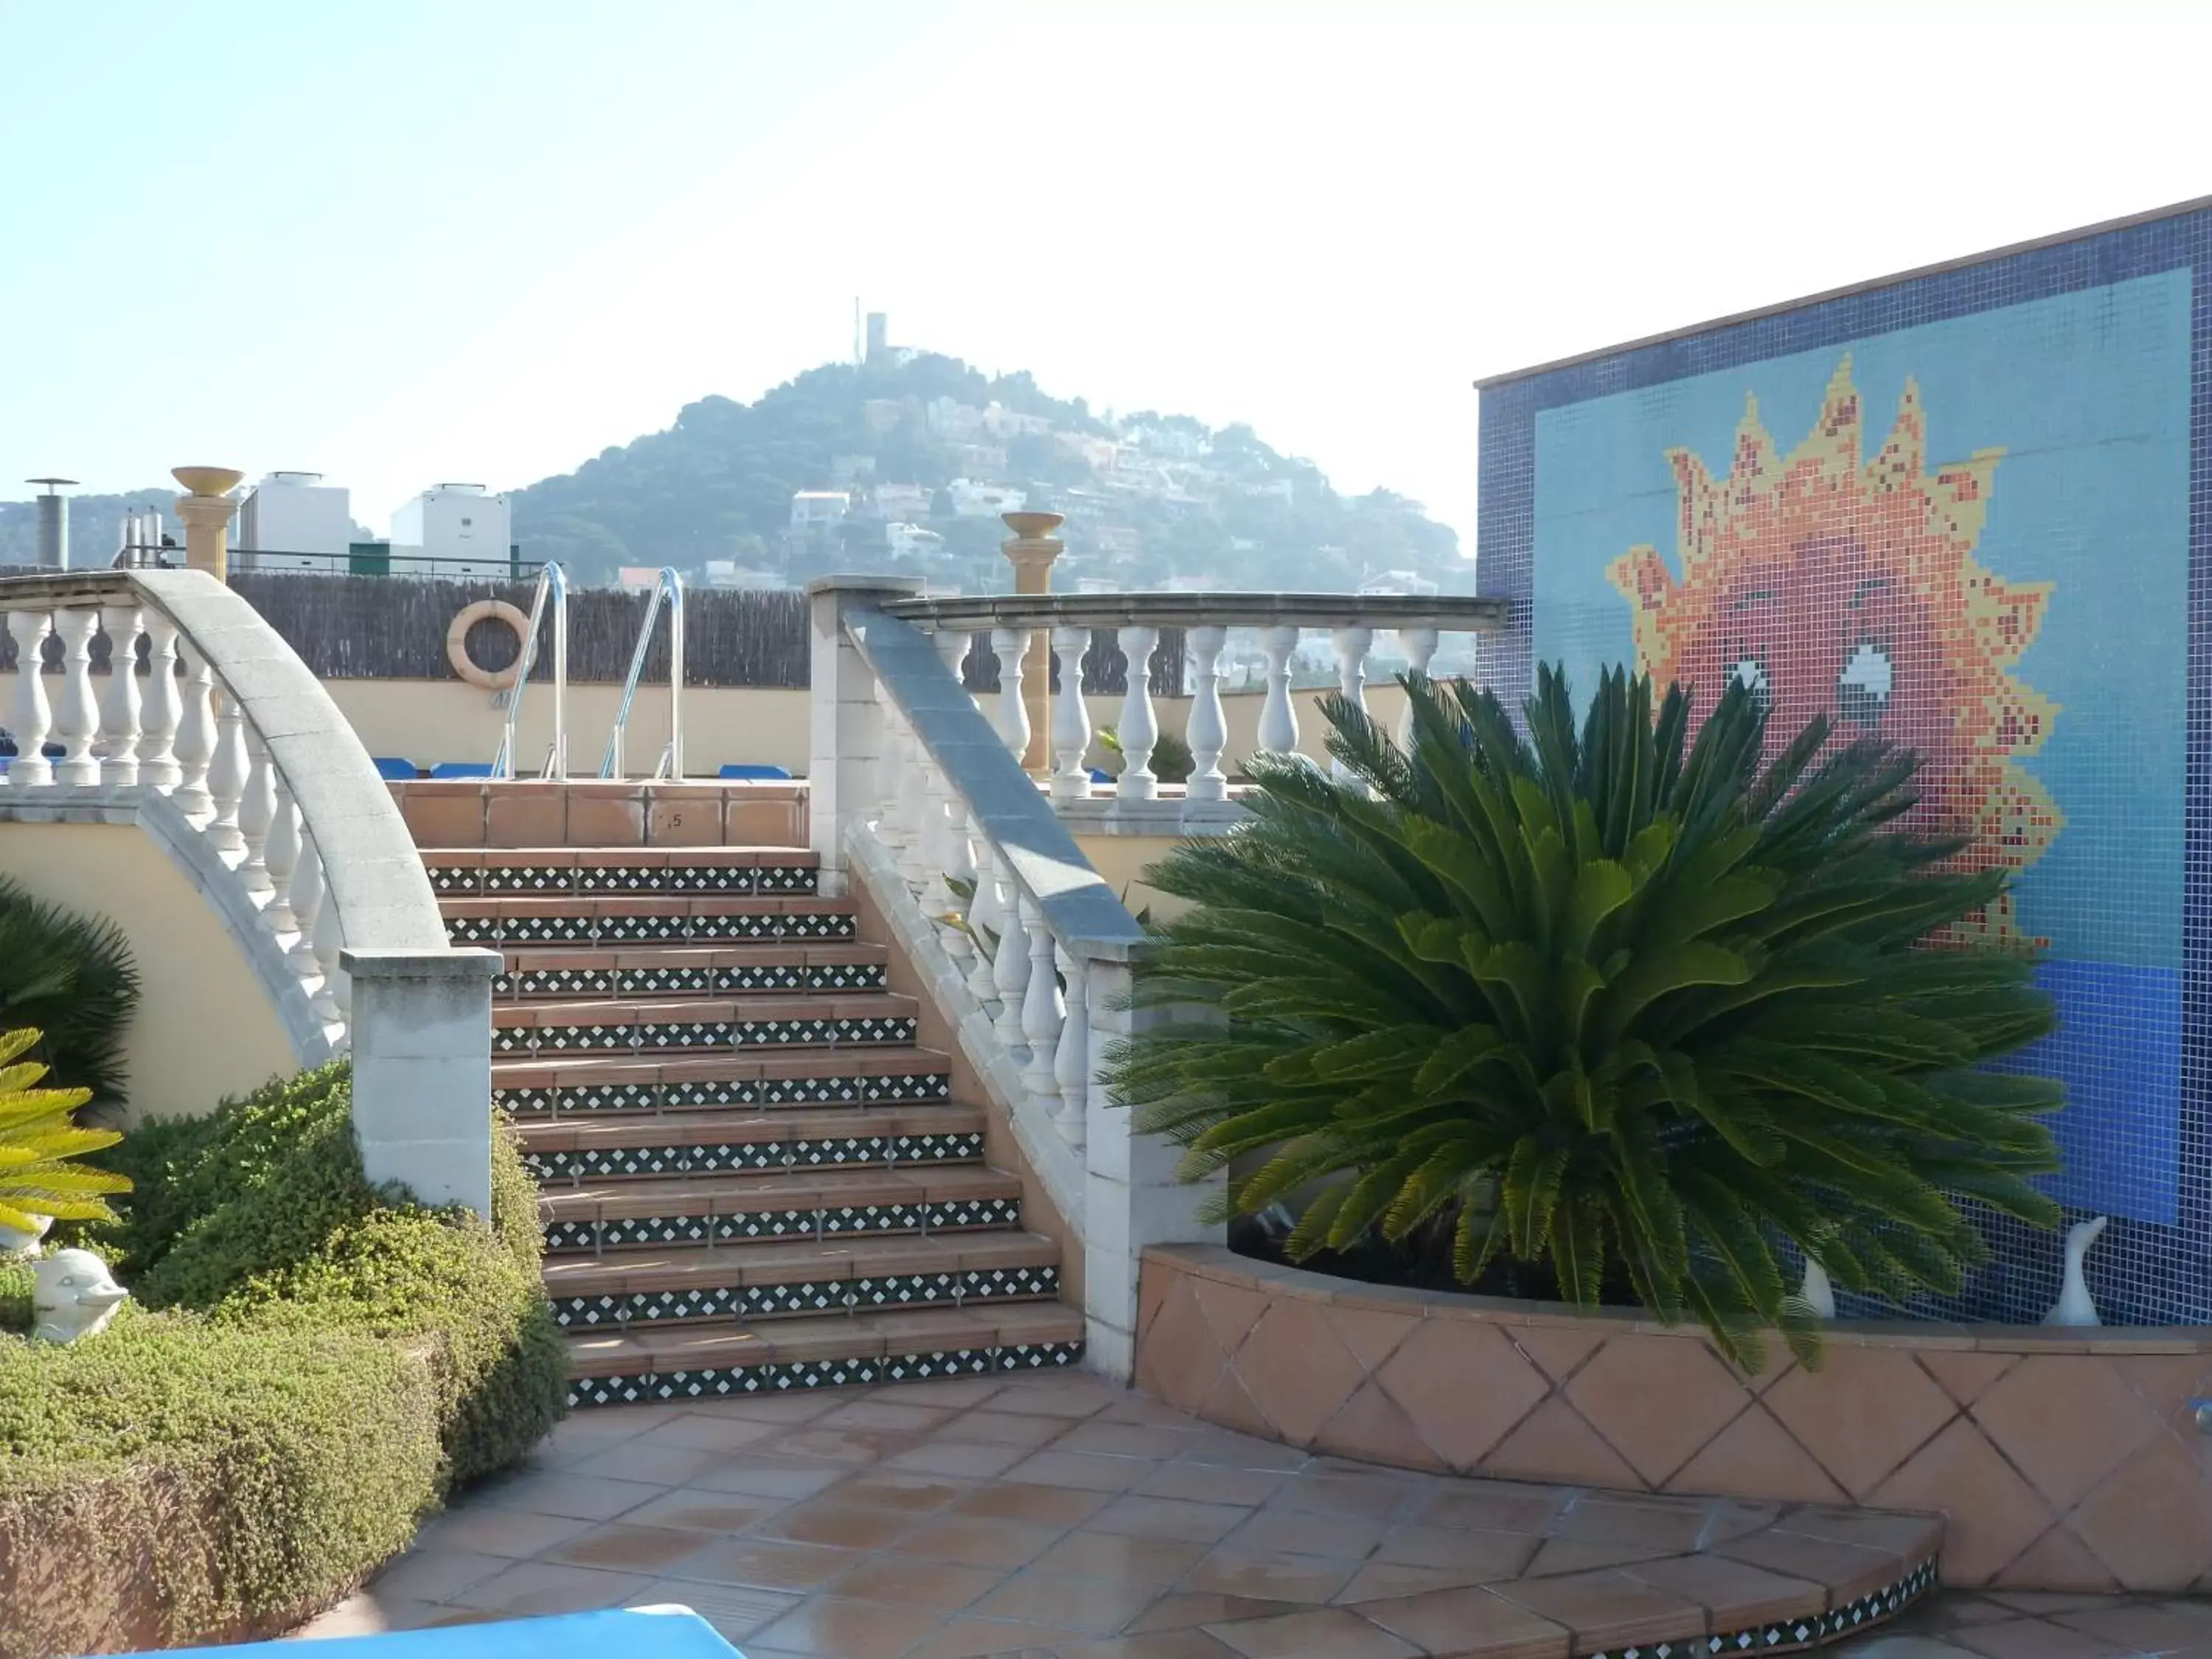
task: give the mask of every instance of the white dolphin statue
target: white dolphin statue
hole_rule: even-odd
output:
[[[105,1263],[89,1251],[78,1249],[59,1249],[39,1262],[34,1270],[33,1301],[34,1321],[33,1339],[62,1345],[103,1330],[129,1293],[115,1282]]]

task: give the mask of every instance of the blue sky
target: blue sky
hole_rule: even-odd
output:
[[[223,3],[0,2],[0,483],[56,470],[105,489],[149,484],[182,461],[324,471],[374,528],[413,490],[441,478],[517,486],[668,422],[683,402],[714,392],[744,398],[849,349],[854,296],[890,313],[892,338],[1036,375],[1062,394],[1247,422],[1353,489],[1383,483],[1425,500],[1472,544],[1476,375],[2208,191],[2191,77],[2212,27],[2190,9],[2039,13],[2034,7],[1497,8],[1462,5],[796,3]]]

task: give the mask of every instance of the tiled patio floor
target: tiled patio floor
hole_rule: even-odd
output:
[[[1970,1594],[1952,1592],[1908,1613],[1889,1630],[1833,1650],[1853,1659],[2212,1659],[2212,1598],[2130,1599],[2031,1593]]]
[[[1005,1654],[1085,1659],[1407,1659],[1430,1653],[1553,1659],[1848,1606],[1897,1583],[1925,1558],[1930,1525],[1917,1518],[1577,1491],[1410,1474],[1322,1458],[1214,1428],[1095,1378],[1065,1373],[580,1412],[522,1470],[471,1494],[364,1592],[303,1633],[328,1635],[613,1606],[683,1603],[707,1617],[751,1659],[952,1659]]]

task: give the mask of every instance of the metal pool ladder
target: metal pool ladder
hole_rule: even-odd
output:
[[[684,590],[680,577],[673,567],[660,568],[641,627],[599,773],[599,778],[619,780],[623,777],[623,745],[628,721],[664,599],[669,614],[669,740],[651,777],[679,781],[684,776],[680,698],[684,676]]]
[[[565,723],[565,697],[568,672],[567,583],[561,565],[549,561],[540,568],[513,686],[508,696],[506,727],[491,769],[492,778],[514,778],[516,739],[525,690],[537,657],[539,624],[550,594],[553,617],[552,703],[552,740],[540,777],[565,782],[568,777]]]

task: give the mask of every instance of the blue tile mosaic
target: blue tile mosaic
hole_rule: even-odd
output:
[[[2048,1188],[2074,1213],[2116,1218],[2089,1260],[2089,1280],[2108,1323],[2212,1323],[2212,209],[2197,207],[1489,383],[1480,392],[1479,585],[1509,603],[1514,627],[1486,643],[1485,674],[1510,700],[1526,694],[1533,661],[1565,659],[1579,686],[1604,662],[1627,660],[1707,688],[1739,676],[1764,690],[1786,731],[1819,708],[1920,749],[1929,817],[1970,826],[1978,859],[2012,874],[2008,902],[1961,932],[2041,948],[2040,979],[2061,1006],[2062,1027],[2021,1062],[2067,1081],[2069,1106],[2054,1122],[2066,1164]],[[1948,1312],[2038,1319],[2057,1294],[2059,1238],[1991,1219],[1992,1265]]]

